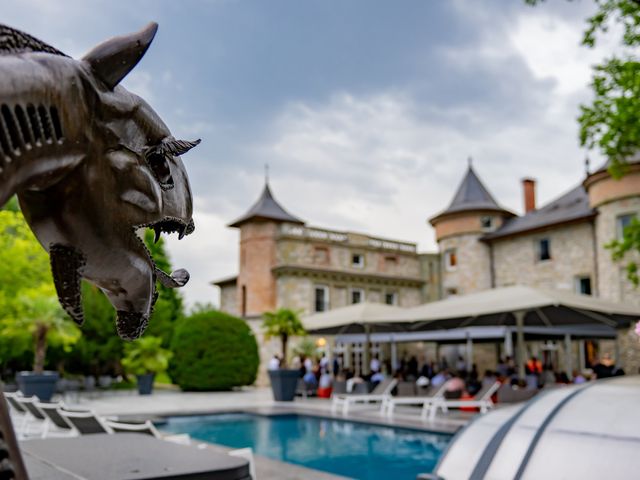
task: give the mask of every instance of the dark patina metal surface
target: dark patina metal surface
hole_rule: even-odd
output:
[[[157,280],[169,288],[184,286],[190,275],[182,269],[169,274],[159,270],[137,233],[138,228],[154,228],[157,237],[163,232],[176,232],[181,238],[193,231],[191,190],[181,156],[199,143],[175,139],[155,111],[142,99],[118,84],[140,61],[156,34],[158,24],[152,23],[138,32],[110,39],[94,48],[80,60],[70,58],[55,48],[23,32],[0,24],[0,206],[16,193],[23,213],[38,240],[50,254],[53,277],[60,303],[77,324],[83,323],[80,284],[82,277],[97,286],[105,293],[117,311],[116,331],[125,340],[137,339],[145,330],[157,296],[155,285]],[[26,478],[9,419],[0,383],[0,477],[5,478]]]
[[[80,60],[73,59],[29,35],[0,25],[0,205],[16,192],[26,219],[39,241],[50,254],[54,280],[61,304],[77,324],[83,322],[79,280],[83,277],[103,290],[117,311],[117,332],[124,339],[138,338],[145,329],[156,298],[155,285],[156,279],[169,287],[180,287],[188,281],[188,272],[181,270],[168,274],[158,271],[143,243],[135,233],[138,228],[151,227],[160,232],[175,232],[181,237],[193,231],[191,192],[186,172],[180,157],[199,142],[177,141],[156,113],[144,100],[118,85],[141,59],[154,37],[158,26],[153,22],[139,32],[111,39],[97,46]]]

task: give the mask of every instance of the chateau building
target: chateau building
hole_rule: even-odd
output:
[[[281,307],[301,310],[304,314],[323,311],[365,301],[379,302],[408,307],[454,295],[462,295],[487,289],[518,284],[544,288],[568,290],[617,302],[638,304],[640,313],[640,289],[634,287],[627,277],[626,266],[628,261],[640,262],[637,252],[631,252],[623,262],[614,261],[605,245],[622,235],[623,230],[633,218],[640,216],[640,163],[631,163],[621,180],[612,179],[605,167],[587,175],[583,182],[548,204],[536,206],[535,179],[522,180],[525,211],[521,217],[498,203],[470,165],[449,206],[429,220],[435,231],[440,253],[418,253],[414,243],[313,227],[289,213],[275,200],[268,184],[250,211],[229,225],[240,231],[240,259],[238,276],[214,282],[221,290],[221,309],[246,318],[257,332],[261,313]],[[637,335],[630,330],[619,333],[618,347],[626,371],[638,372],[640,358]]]
[[[640,163],[631,163],[625,176],[618,180],[612,178],[604,167],[587,175],[583,182],[548,204],[538,207],[535,198],[535,180],[523,179],[525,214],[519,217],[498,204],[470,165],[449,207],[431,219],[442,256],[442,296],[462,295],[490,288],[520,284],[542,288],[567,290],[582,294],[597,296],[612,301],[638,305],[640,315],[640,292],[627,277],[626,266],[629,261],[640,262],[638,252],[630,252],[623,262],[614,261],[606,245],[615,239],[621,238],[625,227],[635,217],[640,217]],[[619,332],[617,346],[620,360],[626,371],[636,373],[640,367],[640,348],[638,336],[631,329]]]
[[[439,298],[439,256],[435,254],[418,254],[416,244],[355,233],[313,227],[287,212],[275,199],[267,183],[260,197],[247,213],[228,226],[240,229],[240,267],[238,276],[214,282],[221,290],[221,309],[248,319],[260,318],[264,312],[283,307],[299,310],[305,314],[323,311],[365,301],[386,303],[392,305],[413,306]]]

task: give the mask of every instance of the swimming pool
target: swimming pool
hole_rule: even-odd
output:
[[[417,474],[431,472],[451,439],[450,435],[387,426],[383,426],[304,415],[262,415],[242,413],[168,418],[166,423],[159,425],[160,430],[173,433],[187,433],[196,439],[235,448],[251,447],[256,454],[277,460],[354,478],[371,480],[384,479],[415,479]]]

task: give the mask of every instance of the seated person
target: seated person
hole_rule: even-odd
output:
[[[435,387],[439,387],[443,384],[450,378],[447,370],[445,369],[436,374],[431,380],[431,385]]]
[[[460,399],[465,391],[465,383],[463,379],[457,375],[456,374],[445,383],[445,388],[444,397],[447,399]]]

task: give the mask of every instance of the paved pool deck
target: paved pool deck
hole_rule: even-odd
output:
[[[423,421],[420,417],[420,409],[415,407],[398,407],[392,419],[379,415],[379,404],[355,405],[346,416],[331,413],[331,401],[327,399],[311,398],[298,398],[293,402],[274,402],[270,388],[247,388],[231,392],[182,392],[175,390],[156,389],[152,395],[142,397],[133,391],[111,391],[87,394],[67,395],[64,401],[71,406],[90,408],[100,415],[115,417],[122,420],[147,420],[159,421],[168,416],[207,414],[227,412],[252,412],[262,414],[276,414],[297,413],[415,429],[452,434],[464,426],[475,415],[465,412],[452,411],[445,416],[439,415],[435,421]],[[327,473],[273,460],[255,455],[258,480],[293,480],[297,479],[314,480],[332,480],[343,478]],[[199,447],[221,452],[229,451],[228,447],[202,443]]]

